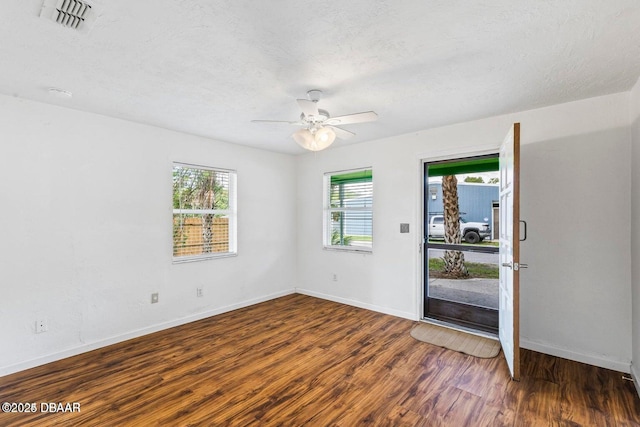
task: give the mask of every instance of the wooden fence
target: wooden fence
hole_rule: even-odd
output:
[[[210,233],[205,230],[204,219],[200,217],[183,218],[180,226],[180,218],[176,215],[173,220],[173,232],[174,246],[173,255],[177,257],[191,255],[199,255],[205,253],[223,253],[229,251],[229,219],[217,217],[213,218],[211,224]],[[210,235],[209,242],[205,242],[205,235]]]

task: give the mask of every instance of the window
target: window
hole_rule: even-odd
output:
[[[329,173],[325,175],[325,199],[324,244],[325,248],[368,251],[372,251],[372,214],[373,192],[372,169],[363,169],[336,173]]]
[[[236,175],[234,171],[210,168],[198,166],[174,163],[173,168],[173,257],[176,262],[188,261],[233,255],[236,253],[236,208],[235,181]]]

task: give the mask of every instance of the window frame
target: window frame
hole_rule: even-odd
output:
[[[200,170],[211,171],[218,173],[223,173],[228,175],[228,209],[177,209],[173,208],[173,182],[172,185],[172,229],[175,214],[202,214],[223,215],[229,220],[228,225],[228,251],[224,252],[212,252],[208,253],[177,256],[175,254],[175,241],[172,236],[172,260],[173,264],[200,261],[237,256],[237,171],[232,169],[199,165],[181,162],[172,162],[172,179],[176,167],[181,167]]]
[[[325,172],[323,178],[323,249],[328,250],[363,253],[373,253],[374,231],[373,211],[374,201],[374,192],[373,171],[373,167],[362,167],[362,168]],[[371,176],[371,206],[350,208],[349,207],[333,208],[330,206],[331,190],[331,177],[333,176],[361,172],[370,170]],[[371,246],[331,245],[331,233],[332,229],[331,224],[332,213],[337,212],[364,212],[370,212],[371,218]]]

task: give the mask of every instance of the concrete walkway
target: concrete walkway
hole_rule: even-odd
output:
[[[429,294],[431,297],[496,309],[499,309],[498,286],[498,279],[462,279],[458,280],[452,279],[429,279]]]

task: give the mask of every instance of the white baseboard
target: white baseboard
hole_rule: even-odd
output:
[[[630,373],[631,369],[631,361],[628,362],[607,358],[597,355],[586,354],[563,348],[556,347],[549,344],[530,341],[521,337],[520,346],[523,348],[558,357],[575,361],[616,371],[626,373]]]
[[[632,363],[631,366],[631,375],[637,392],[640,398],[640,371],[638,371],[638,367]]]
[[[0,377],[73,356],[142,336],[163,330],[182,325],[227,312],[246,307],[277,298],[295,293],[294,289],[284,291],[244,301],[238,303],[191,315],[181,318],[139,329],[123,334],[81,345],[16,364],[4,367],[0,367]]]
[[[391,309],[384,307],[361,302],[360,301],[343,298],[317,292],[301,288],[296,288],[296,292],[301,294],[319,298],[356,307],[394,316],[412,320],[419,320],[415,313]]]

